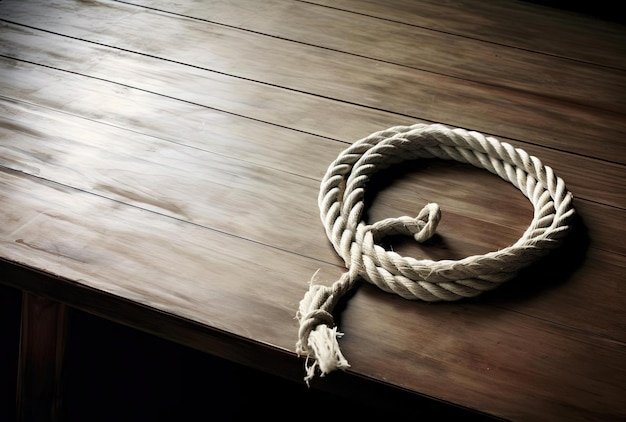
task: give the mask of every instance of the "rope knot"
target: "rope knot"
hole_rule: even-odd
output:
[[[375,240],[379,240],[386,236],[393,235],[408,235],[413,236],[416,241],[422,243],[431,238],[434,234],[441,219],[441,213],[439,205],[435,203],[428,203],[420,212],[416,218],[405,216],[385,219],[372,224],[370,228]]]

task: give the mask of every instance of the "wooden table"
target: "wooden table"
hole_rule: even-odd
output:
[[[564,246],[497,289],[471,300],[449,303],[411,302],[362,282],[336,313],[342,350],[352,367],[312,381],[312,387],[405,409],[407,415],[420,415],[414,400],[425,397],[506,420],[626,420],[626,232],[626,28],[622,25],[529,3],[504,0],[484,1],[266,0],[199,1],[145,0],[118,1],[4,0],[0,4],[0,282],[24,290],[19,409],[25,419],[58,409],[67,306],[80,309],[303,384],[304,360],[295,355],[298,326],[294,315],[314,273],[317,283],[330,284],[346,270],[326,238],[317,203],[320,180],[335,157],[353,141],[391,126],[433,122],[483,132],[534,154],[564,179],[575,197],[576,218]],[[416,214],[426,202],[439,202],[444,213],[437,240],[424,248],[401,241],[392,247],[403,254],[434,259],[457,259],[502,248],[516,241],[532,219],[532,206],[514,186],[483,170],[451,162],[425,160],[397,166],[373,181],[367,219]]]

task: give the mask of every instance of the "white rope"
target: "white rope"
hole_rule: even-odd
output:
[[[318,201],[327,236],[337,252],[344,260],[348,271],[329,287],[312,284],[300,303],[297,315],[300,324],[299,339],[296,346],[298,354],[306,357],[307,383],[313,378],[317,370],[323,375],[335,370],[349,367],[338,346],[337,338],[342,336],[335,327],[332,312],[339,299],[352,288],[358,279],[364,279],[385,291],[397,294],[406,299],[429,301],[450,301],[477,296],[511,279],[522,269],[557,246],[569,228],[568,223],[573,214],[572,195],[566,188],[565,183],[537,158],[520,149],[479,133],[458,128],[452,129],[440,124],[399,126],[375,133],[358,141],[342,152],[329,167],[322,181]],[[401,256],[376,244],[384,236],[395,234],[410,234],[420,243],[432,237],[441,217],[438,204],[427,204],[416,218],[404,217],[386,219],[369,225],[361,221],[364,205],[365,186],[373,174],[391,165],[407,160],[421,158],[437,158],[467,163],[486,169],[510,182],[530,200],[534,207],[534,217],[529,227],[516,243],[501,250],[458,260],[435,261]]]

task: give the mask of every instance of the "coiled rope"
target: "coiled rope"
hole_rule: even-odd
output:
[[[296,316],[300,325],[296,349],[298,354],[306,357],[307,384],[319,369],[322,376],[332,371],[350,367],[340,350],[337,339],[343,335],[335,327],[332,311],[342,296],[352,288],[357,280],[362,279],[374,284],[383,290],[411,300],[436,301],[452,301],[476,296],[511,279],[522,269],[557,246],[569,228],[568,223],[573,215],[572,196],[562,179],[556,176],[551,168],[542,164],[540,160],[520,149],[473,131],[458,128],[452,129],[440,124],[397,126],[373,134],[356,142],[342,152],[329,167],[322,181],[318,199],[321,217],[328,238],[349,269],[329,287],[312,283],[301,302]],[[370,225],[360,220],[364,210],[365,186],[374,173],[399,162],[422,158],[436,158],[467,163],[486,169],[510,182],[530,200],[534,207],[534,217],[529,227],[516,243],[503,249],[458,260],[435,261],[401,256],[376,244],[384,236],[401,234],[412,235],[417,242],[424,242],[433,235],[441,217],[438,204],[427,204],[416,218],[404,217],[386,219]]]

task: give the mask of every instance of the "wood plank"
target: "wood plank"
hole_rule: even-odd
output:
[[[4,226],[0,245],[3,257],[28,265],[36,263],[49,273],[104,292],[110,293],[182,318],[219,330],[241,336],[257,344],[268,344],[287,351],[293,350],[293,340],[297,330],[292,314],[305,283],[301,278],[320,268],[320,279],[336,276],[337,268],[299,256],[253,244],[246,241],[70,189],[9,171],[2,171],[1,196],[11,195],[10,207],[2,208],[2,221],[12,222]],[[626,381],[623,344],[536,318],[479,303],[437,305],[407,301],[363,284],[341,314],[341,326],[347,333],[341,344],[352,365],[348,373],[380,381],[393,380],[395,385],[472,408],[479,408],[501,417],[513,419],[542,419],[590,417],[619,418],[626,410],[619,399]],[[379,356],[394,356],[392,365],[382,363]],[[333,382],[332,374],[318,383]],[[563,393],[576,400],[563,402]],[[511,383],[522,378],[524,383]]]
[[[461,258],[470,254],[483,253],[512,243],[525,227],[529,218],[529,204],[508,184],[495,180],[487,173],[477,170],[471,172],[472,177],[457,190],[447,190],[443,196],[440,187],[448,181],[466,179],[467,169],[430,164],[430,174],[421,170],[395,175],[400,178],[394,182],[395,189],[383,190],[374,201],[370,214],[373,221],[394,215],[413,214],[420,203],[435,199],[444,206],[444,223],[439,231],[446,241],[445,247],[423,250],[413,246],[396,249],[412,256],[420,256],[425,253],[432,259]],[[251,233],[245,224],[242,231],[234,230],[238,225],[212,218],[214,213],[205,213],[199,209],[185,216],[178,215],[174,207],[161,207],[153,199],[147,204],[135,196],[118,192],[113,194],[102,189],[96,189],[97,193],[181,218],[186,218],[198,224],[204,224],[225,231],[283,248],[294,246],[298,251],[328,262],[339,262],[329,248],[319,248],[325,243],[321,235],[321,225],[317,220],[312,200],[307,208],[312,214],[305,219],[308,230],[304,236],[292,231],[285,232]],[[581,214],[587,220],[592,219],[593,223],[587,225],[593,245],[625,253],[624,236],[615,236],[615,230],[620,230],[624,214],[615,210],[599,209],[595,203],[585,203],[587,208]],[[57,119],[38,113],[36,118],[27,118],[41,123],[41,127],[31,126],[27,131],[26,123],[12,124],[7,136],[14,136],[15,131],[29,133],[47,134],[62,140],[61,134],[72,132],[66,118]],[[165,204],[182,204],[186,202],[179,191],[179,178],[168,177],[173,182],[171,190],[159,179],[158,185],[159,193],[170,192]],[[128,136],[113,132],[108,128],[89,129],[77,124],[76,133],[97,133],[108,138],[129,140]],[[88,182],[80,187],[87,189],[94,177],[89,162],[79,162],[71,166],[70,176],[77,169],[90,176],[80,179]],[[485,191],[484,186],[494,186],[492,194],[473,204],[464,192]],[[145,192],[155,192],[154,183],[148,178],[132,188],[144,194],[143,199],[149,198]],[[199,186],[198,193],[192,193],[190,197],[199,197],[207,190],[205,181],[194,181],[185,176],[187,186]],[[575,319],[581,314],[576,304],[570,312],[565,311],[560,314],[561,320]],[[550,316],[551,303],[533,310],[532,312]],[[74,144],[58,148],[62,150],[81,151],[80,138]],[[304,190],[304,196],[311,200],[315,197],[315,185]],[[45,172],[44,175],[66,183],[71,183],[71,178],[55,176]],[[249,203],[256,194],[248,192],[242,198],[243,203]],[[513,227],[518,231],[495,227],[493,221]],[[7,108],[4,115],[20,117],[18,111]],[[3,153],[5,160],[16,154],[14,150]],[[501,211],[500,215],[491,213],[486,204]],[[486,222],[481,217],[490,212],[492,221]],[[406,192],[421,192],[407,200]],[[103,155],[98,153],[80,154],[77,157]],[[613,298],[621,296],[606,289],[607,294]],[[203,167],[213,160],[200,158]],[[20,170],[28,172],[27,162],[23,162]],[[24,146],[30,145],[27,138],[17,144]],[[607,299],[603,306],[618,303]],[[30,157],[31,153],[23,152],[17,156]],[[95,135],[90,141],[98,143],[99,137]],[[583,299],[589,294],[585,291],[578,296]],[[156,158],[169,155],[159,151]],[[189,172],[188,162],[181,174]],[[144,142],[146,146],[141,150],[155,149]],[[607,327],[611,331],[617,331],[601,323],[599,328]],[[263,219],[272,218],[275,214],[270,213]],[[304,238],[314,242],[302,244]],[[289,196],[293,201],[300,196]],[[552,303],[563,303],[559,298]],[[505,190],[510,196],[501,196]],[[311,236],[309,232],[315,232],[317,236]],[[133,134],[132,139],[141,139]],[[200,173],[198,169],[190,174]],[[149,158],[143,151],[142,156]],[[612,214],[611,220],[605,219]]]
[[[285,104],[288,108],[278,118],[286,125],[293,121],[295,129],[258,120],[266,116],[254,112],[260,109],[249,102],[227,104],[226,92],[207,98],[207,105],[200,105],[100,80],[27,63],[0,58],[0,72],[5,77],[0,80],[0,89],[4,101],[35,104],[72,115],[145,134],[157,138],[282,171],[320,180],[327,166],[348,143],[309,133],[319,128],[320,118],[313,115],[308,120],[298,118],[317,108],[324,110],[328,103],[315,97],[306,97],[309,101],[298,102],[301,97],[294,94],[295,99]],[[369,118],[381,124],[393,125],[397,116],[382,112],[370,112],[346,105],[330,109],[348,121],[358,122],[359,116],[364,118],[363,125],[375,130]],[[281,91],[270,88],[250,92],[268,97],[277,96]],[[311,159],[305,151],[314,151],[320,158],[319,163]],[[17,117],[7,107],[4,112],[7,117]],[[223,104],[228,111],[214,109]],[[352,128],[356,135],[360,133],[355,124]],[[409,124],[414,121],[405,118],[404,123]],[[232,88],[236,90],[240,87],[235,83]]]
[[[235,103],[228,99],[226,90],[221,97],[218,90],[205,103],[211,107],[219,107],[223,105],[237,115],[131,88],[36,66],[31,64],[0,59],[0,70],[5,77],[0,83],[0,89],[6,95],[158,137],[257,164],[313,178],[320,179],[325,169],[343,148],[366,134],[363,129],[375,131],[398,124],[412,124],[416,121],[388,113],[377,112],[348,105],[337,106],[331,109],[345,124],[343,137],[337,142],[327,139],[324,119],[331,118],[325,113],[328,101],[315,97],[301,97],[294,93],[287,110],[282,110],[281,123],[295,127],[290,132],[284,132],[285,127],[255,120],[270,117],[248,102]],[[509,139],[499,138],[538,156],[546,164],[551,166],[568,184],[577,197],[626,209],[626,192],[622,187],[622,180],[626,179],[626,167]],[[259,89],[251,93],[267,97],[278,95],[275,88]],[[302,151],[316,150],[315,162]],[[273,139],[284,139],[290,142],[274,142]],[[310,118],[302,120],[298,117],[309,114]],[[242,88],[232,80],[235,89]],[[242,118],[239,113],[253,118]],[[308,133],[320,133],[314,137]]]
[[[284,129],[277,126],[235,116],[131,89],[112,89],[109,84],[70,74],[62,79],[58,71],[17,63],[15,67],[3,66],[2,71],[7,78],[0,82],[3,92],[18,96],[37,102],[108,123],[120,125],[167,140],[283,171],[302,175],[319,180],[326,167],[345,146],[329,140],[295,131],[285,134]],[[520,147],[540,157],[564,178],[577,197],[577,207],[581,208],[593,246],[621,253],[626,253],[625,236],[615,236],[615,230],[621,230],[619,210],[594,204],[595,201],[626,207],[626,193],[621,187],[621,182],[626,176],[624,166],[605,163],[526,144],[518,143]],[[447,190],[444,196],[440,186],[445,186],[447,176],[431,174],[425,182],[423,172],[411,173],[406,166],[394,176],[398,193],[387,200],[381,195],[376,201],[382,200],[396,206],[384,209],[387,214],[413,214],[420,203],[436,199],[445,206],[446,213],[469,208],[465,197],[452,197],[453,191]],[[18,120],[11,129],[24,131],[30,123],[21,121],[18,111],[5,107],[3,111],[6,117]],[[522,228],[526,221],[524,214],[517,214],[509,207],[504,209],[501,201],[500,209],[511,213],[512,221],[518,221],[517,228]],[[419,192],[408,205],[402,200],[405,190]],[[484,182],[492,184],[491,176],[474,170],[473,175],[481,175]],[[310,160],[307,155],[298,151],[316,150],[317,160]],[[453,180],[464,178],[464,173],[449,173]],[[524,211],[528,204],[522,201],[514,203]],[[48,95],[53,85],[57,94],[53,96]],[[116,112],[121,108],[127,110],[122,116]],[[157,113],[157,118],[152,121],[150,113]],[[472,215],[476,218],[481,217],[481,211]],[[309,129],[315,130],[315,120]],[[473,192],[477,185],[468,186]],[[285,143],[274,140],[289,140]]]
[[[620,420],[625,416],[626,408],[622,400],[623,386],[626,380],[623,365],[625,348],[623,343],[591,335],[586,339],[581,339],[576,331],[563,330],[557,325],[537,326],[538,320],[527,320],[512,313],[502,313],[494,308],[486,308],[482,304],[461,306],[438,304],[416,303],[410,309],[402,306],[403,300],[382,300],[374,288],[364,285],[354,294],[341,320],[346,333],[342,340],[342,349],[350,361],[375,358],[368,366],[358,368],[363,375],[391,380],[411,390],[427,392],[444,399],[450,398],[508,420],[583,420],[587,419]],[[397,335],[404,335],[406,329],[412,332],[413,342],[398,344]]]
[[[1,168],[2,176],[2,222],[1,252],[4,259],[29,266],[34,266],[50,274],[60,276],[95,289],[230,333],[290,350],[294,348],[297,330],[294,312],[312,274],[321,267],[334,266],[289,252],[282,251],[199,226],[52,183]]]
[[[175,98],[192,106],[203,106],[293,129],[300,132],[315,133],[327,138],[352,140],[366,136],[372,132],[395,125],[415,123],[416,119],[387,112],[352,105],[303,93],[296,92],[215,73],[184,68],[180,78],[166,79],[174,72],[180,72],[182,67],[140,56],[130,55],[131,60],[106,69],[101,73],[89,73],[89,78],[105,80],[115,74],[114,70],[123,71],[125,66],[131,66],[127,74],[117,81],[113,93],[134,90],[151,93],[156,91],[163,97]],[[70,42],[69,49],[63,50],[61,45],[54,46],[55,53],[60,61],[42,61],[44,67],[54,66],[67,67],[62,64],[78,63],[83,55],[107,56],[121,54],[104,47]],[[20,66],[20,73],[12,73],[3,81],[8,86],[30,84],[41,87],[36,90],[27,88],[21,93],[35,91],[53,101],[64,94],[51,85],[43,86],[37,80],[38,75],[27,71],[19,61],[8,59],[9,67]],[[144,61],[148,60],[146,68],[158,72],[159,66],[165,66],[167,73],[157,76],[166,78],[163,82],[153,79],[147,79],[148,84],[138,84],[136,80],[133,87],[127,83],[133,83],[132,69]],[[45,41],[45,36],[22,45],[14,44],[15,38],[3,38],[1,46],[6,46],[6,52],[15,55],[20,51],[26,54],[23,59],[41,60],[42,50],[29,56],[27,51],[37,48],[36,43]],[[56,107],[74,104],[83,106],[97,98],[90,94],[64,103],[56,102]],[[59,82],[72,79],[74,67],[69,66],[68,71],[53,77]],[[9,34],[7,25],[2,34]],[[97,118],[102,118],[102,113],[96,113]],[[134,66],[131,61],[139,59]],[[176,87],[173,92],[167,87]],[[179,85],[186,80],[185,86]],[[73,50],[78,56],[73,57]]]
[[[316,201],[318,181],[215,155],[198,148],[193,148],[29,105],[4,103],[5,118],[0,119],[0,162],[5,167],[133,206],[261,244],[339,266],[343,263],[328,245],[319,219]],[[532,217],[532,206],[513,186],[480,169],[434,161],[423,167],[400,169],[380,175],[383,186],[374,179],[372,186],[376,195],[369,211],[371,222],[398,215],[414,215],[427,199],[441,203],[445,218],[438,231],[439,241],[425,248],[411,242],[393,246],[398,253],[432,259],[458,259],[499,249],[514,243],[528,226]],[[581,329],[591,326],[600,331],[621,332],[621,323],[588,317],[614,307],[613,315],[618,314],[621,300],[626,293],[609,288],[620,278],[618,269],[605,272],[596,282],[598,304],[589,306],[581,313],[579,303],[589,298],[586,285],[568,284],[562,294],[552,296],[553,300],[523,305],[524,312]],[[571,256],[578,256],[584,261],[589,241],[584,227],[577,227],[578,237],[571,239],[560,261],[553,256],[533,273],[521,277],[519,281],[548,278],[545,283],[552,285],[562,275],[540,272],[554,266],[569,276],[573,272]],[[608,226],[617,226],[626,211],[615,213]],[[560,309],[558,319],[550,316],[556,302]],[[616,229],[605,236],[605,243],[611,242]],[[457,180],[454,189],[447,187],[449,180]],[[398,172],[405,172],[396,183]],[[601,222],[608,221],[605,214]]]
[[[279,0],[264,1],[264,7],[259,7],[249,0],[217,1],[181,4],[171,0],[134,0],[129,3],[264,34],[426,71],[487,84],[499,86],[618,112],[626,113],[626,98],[622,94],[626,89],[626,71],[511,47],[500,44],[414,26],[308,3]]]
[[[615,342],[624,346],[624,333],[626,333],[626,312],[623,305],[626,292],[622,281],[626,268],[626,258],[622,255],[613,254],[591,248],[587,250],[573,247],[572,242],[537,264],[522,273],[516,282],[504,285],[502,289],[490,293],[484,298],[485,302],[512,311],[583,330],[593,336]],[[598,308],[588,313],[584,309],[596,298],[602,303]],[[602,292],[603,300],[598,297],[598,292]],[[566,310],[564,315],[560,313],[561,309]]]
[[[298,242],[296,237],[309,238],[311,232],[321,235],[316,199],[320,177],[306,178],[236,161],[210,153],[211,141],[223,135],[208,132],[204,143],[196,142],[191,149],[157,138],[145,136],[25,104],[3,101],[0,138],[7,140],[2,148],[2,161],[5,166],[189,221],[286,249],[293,247],[300,253],[307,253],[329,262],[337,262],[333,254]],[[460,247],[455,256],[438,257],[458,259],[467,255],[481,253],[513,243],[530,222],[530,204],[513,186],[482,170],[463,165],[426,162],[421,165],[412,162],[384,173],[372,181],[371,190],[377,194],[369,214],[374,221],[393,216],[415,214],[422,204],[431,201],[439,202],[451,216],[441,228],[443,235],[464,231],[465,237],[456,237]],[[613,235],[623,213],[618,210],[586,202],[581,215],[597,224],[591,224],[595,245],[620,253],[626,252],[623,237]],[[263,230],[263,222],[279,219],[285,209],[290,209],[291,222],[300,229],[286,233]],[[277,152],[288,150],[279,140],[261,137],[257,132],[256,141],[266,145],[273,142],[275,149],[261,151],[272,162],[287,161],[290,156],[282,156]],[[311,168],[304,173],[322,174],[327,163],[335,157],[329,153],[326,159],[307,164]],[[241,178],[223,178],[224,174],[239,174],[256,174],[254,184],[240,185]],[[267,204],[252,220],[246,209],[259,202]],[[230,148],[248,141],[230,136]],[[143,157],[143,168],[129,158],[135,155]],[[191,198],[204,198],[192,205],[187,204]],[[377,184],[375,180],[384,180],[384,185]],[[453,190],[449,180],[456,180]],[[616,227],[606,232],[602,227]],[[117,163],[109,170],[109,162]],[[391,184],[393,189],[381,189]],[[489,213],[489,222],[483,217]],[[40,157],[36,162],[30,157]],[[480,192],[478,196],[467,193]]]
[[[438,0],[393,0],[382,3],[375,0],[312,0],[306,2],[328,7],[415,26],[522,49],[626,70],[626,30],[623,25],[548,7],[543,7],[532,2],[503,0],[494,0],[487,2],[476,0],[455,0],[442,2]]]
[[[340,263],[333,250],[326,247],[326,238],[320,222],[317,201],[319,181],[250,164],[210,153],[198,148],[190,148],[133,132],[58,113],[26,106],[13,107],[5,103],[2,108],[6,113],[1,119],[0,165],[128,204],[282,249],[313,257],[328,262]]]
[[[508,90],[417,71],[399,66],[218,26],[179,17],[168,19],[155,13],[130,11],[121,7],[114,19],[96,15],[107,28],[91,35],[91,41],[139,51],[149,55],[136,56],[128,52],[115,50],[115,54],[104,54],[106,47],[82,44],[76,40],[11,26],[12,31],[5,44],[5,55],[94,76],[194,102],[202,102],[196,98],[209,90],[206,82],[216,74],[208,76],[206,69],[341,101],[474,130],[512,139],[521,139],[558,149],[622,164],[626,163],[626,147],[622,134],[626,129],[626,123],[620,114],[615,114]],[[56,31],[66,31],[67,35],[87,37],[91,27],[59,27],[58,21],[74,22],[67,11],[57,15],[50,9],[43,18],[40,13],[23,18],[25,23]],[[205,39],[219,39],[210,50],[199,53],[172,43],[182,25],[197,39],[184,41],[188,45],[201,45]],[[146,50],[141,37],[154,26],[161,28],[150,49]],[[53,49],[54,55],[42,56],[42,48]],[[97,63],[87,60],[80,61],[81,57],[98,57]],[[35,53],[25,45],[38,46]],[[168,57],[166,62],[150,56]],[[83,15],[79,22],[89,22]],[[154,68],[159,68],[158,75],[154,75]],[[191,66],[180,67],[181,62]]]
[[[1,162],[6,167],[126,203],[283,249],[292,251],[326,261],[338,263],[334,251],[327,248],[317,208],[318,181],[214,155],[198,148],[186,148],[177,144],[31,106],[3,103],[6,118],[1,119]],[[518,204],[507,208],[493,220],[500,227],[489,229],[501,236],[488,238],[480,236],[470,242],[459,239],[465,246],[461,252],[472,253],[497,246],[502,247],[516,240],[530,220],[530,205],[512,185],[493,177],[486,172],[476,171],[483,177],[456,191],[464,200],[467,195],[463,192],[482,186],[486,197],[475,202],[473,207],[464,201],[463,206],[450,206],[460,214],[476,218],[485,214],[485,205],[497,202]],[[269,222],[290,221],[289,226],[281,230]],[[452,195],[442,200],[444,206],[460,200]],[[491,192],[485,188],[485,181],[493,183]],[[422,182],[426,187],[431,179],[426,175]],[[428,189],[432,194],[438,190],[436,186]],[[142,157],[140,163],[131,157]],[[482,222],[483,228],[493,223]],[[435,172],[434,178],[442,178]]]

